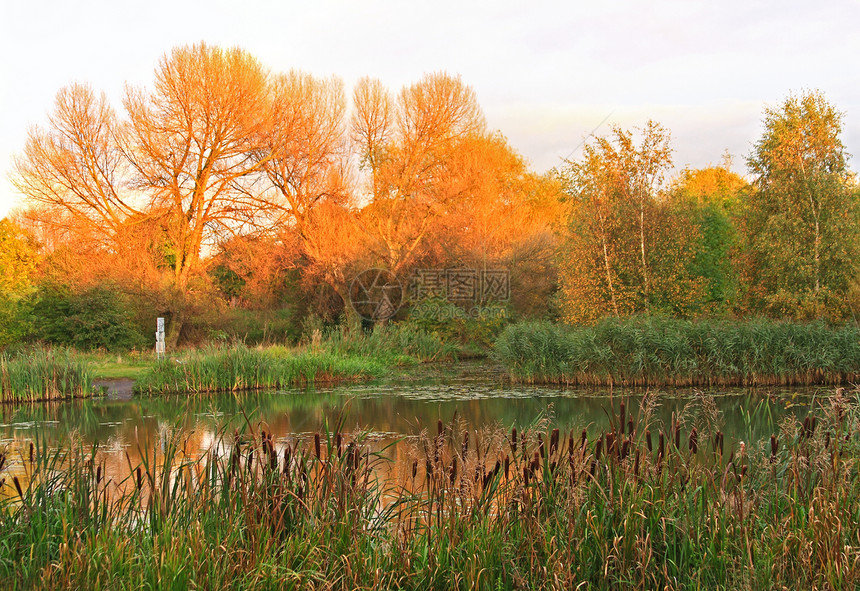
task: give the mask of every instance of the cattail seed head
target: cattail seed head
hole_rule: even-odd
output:
[[[506,480],[508,480],[509,476],[510,461],[510,457],[507,455],[505,456],[504,465],[504,475]]]
[[[653,452],[652,447],[652,441],[651,434],[650,430],[646,430],[645,435],[646,447],[649,453]]]
[[[29,447],[29,461],[31,464],[34,463],[35,457],[34,449],[34,445],[33,442],[30,442]]]
[[[319,459],[321,456],[321,444],[320,435],[318,432],[314,434],[314,450],[316,458]]]
[[[24,495],[24,494],[19,480],[17,476],[13,476],[13,483],[18,494],[22,499]]]
[[[517,431],[517,430],[514,426],[514,428],[512,428],[511,441],[512,451],[516,454],[518,442]]]
[[[619,421],[619,430],[623,431],[626,421],[626,406],[623,400],[620,404]]]
[[[770,438],[771,457],[771,461],[775,463],[778,449],[778,445],[776,437],[772,434]]]
[[[342,454],[342,434],[339,432],[337,432],[335,437],[336,441],[337,456],[338,454],[339,458]]]
[[[414,480],[417,476],[418,464],[417,460],[413,460],[412,467],[411,475]]]
[[[691,431],[689,436],[689,440],[688,444],[690,452],[695,455],[698,450],[698,438],[697,429],[694,427]]]

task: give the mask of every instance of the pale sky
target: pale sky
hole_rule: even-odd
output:
[[[0,0],[0,217],[21,200],[7,179],[14,154],[22,150],[29,125],[44,123],[58,89],[72,82],[86,82],[108,94],[118,112],[124,83],[148,86],[159,58],[175,46],[198,42],[243,47],[274,71],[298,69],[320,76],[337,75],[350,87],[360,76],[376,76],[395,90],[435,70],[458,74],[475,89],[491,129],[501,131],[539,173],[561,163],[608,116],[597,135],[606,133],[612,123],[630,129],[654,118],[672,132],[676,168],[720,163],[724,151],[734,156],[734,171],[745,174],[744,160],[760,134],[763,108],[778,105],[792,91],[819,89],[845,115],[843,140],[850,152],[860,149],[860,85],[858,79],[860,1],[728,0],[550,2],[359,0],[243,0],[149,0],[133,2],[118,0]]]

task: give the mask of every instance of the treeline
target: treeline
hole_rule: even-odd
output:
[[[176,48],[161,58],[149,87],[127,89],[119,110],[90,86],[78,84],[60,90],[46,124],[33,128],[15,163],[13,181],[26,198],[25,208],[0,223],[0,346],[32,339],[84,348],[147,347],[156,315],[168,318],[168,344],[239,337],[249,341],[294,340],[342,317],[356,319],[347,294],[354,276],[368,268],[386,269],[411,290],[398,318],[403,320],[423,297],[452,308],[497,305],[507,319],[536,318],[586,323],[605,316],[670,315],[685,317],[766,315],[777,318],[843,320],[852,316],[857,293],[854,263],[858,250],[858,190],[840,139],[842,115],[817,92],[792,96],[764,114],[764,133],[747,160],[751,182],[731,171],[729,162],[669,178],[673,167],[669,132],[654,122],[632,131],[617,128],[587,143],[578,158],[544,174],[536,174],[499,133],[488,130],[474,91],[458,77],[435,72],[395,92],[370,77],[359,81],[348,98],[342,81],[298,72],[270,72],[246,51],[199,45]],[[446,301],[445,285],[414,285],[420,270],[506,271],[509,288],[492,294],[476,288],[460,301]],[[424,327],[487,340],[505,323],[448,313],[449,320],[417,319]]]

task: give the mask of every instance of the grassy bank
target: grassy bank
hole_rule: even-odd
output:
[[[249,390],[287,387],[300,384],[328,382],[382,376],[388,367],[378,359],[361,357],[346,357],[326,351],[293,351],[280,347],[270,347],[263,349],[252,349],[241,346],[219,347],[213,347],[187,353],[180,358],[169,358],[153,365],[149,371],[141,376],[135,384],[135,391],[141,393],[184,393]]]
[[[220,433],[210,451],[199,458],[184,456],[184,433],[141,445],[142,464],[128,466],[128,479],[109,482],[99,454],[82,449],[71,453],[48,452],[37,445],[17,459],[14,476],[5,456],[6,486],[0,508],[0,579],[7,587],[84,588],[283,588],[682,589],[855,588],[860,582],[860,446],[857,402],[836,395],[816,417],[784,423],[768,442],[725,443],[715,422],[652,424],[648,403],[641,409],[608,408],[606,425],[564,434],[541,424],[522,432],[468,431],[461,424],[439,425],[396,464],[359,435],[324,434],[302,441],[248,428],[244,433]]]
[[[806,324],[763,320],[738,321],[724,320],[689,321],[657,318],[607,319],[590,326],[575,327],[546,323],[528,322],[508,326],[496,342],[495,355],[515,380],[578,385],[694,386],[842,384],[857,381],[860,376],[860,330],[855,326],[832,327],[820,322]]]
[[[0,402],[30,402],[92,396],[95,392],[92,387],[92,373],[88,363],[68,349],[44,349],[39,348],[11,353],[0,352]]]
[[[456,348],[434,335],[414,330],[406,326],[388,326],[378,328],[370,333],[333,331],[301,348],[289,348],[278,346],[263,348],[250,348],[240,345],[206,348],[160,362],[138,378],[134,390],[143,393],[233,391],[279,388],[308,383],[320,383],[382,376],[396,366],[420,362],[452,359],[456,354]]]
[[[277,388],[301,384],[379,377],[397,366],[422,362],[451,360],[457,357],[460,348],[434,335],[403,324],[376,328],[373,332],[333,330],[299,347],[274,346],[250,348],[240,344],[213,346],[172,352],[162,361],[156,361],[151,353],[127,353],[122,355],[102,353],[82,353],[67,349],[27,348],[11,353],[0,353],[0,402],[30,402],[92,396],[100,393],[102,389],[91,386],[94,379],[130,378],[137,381],[136,390],[141,393],[183,393]]]

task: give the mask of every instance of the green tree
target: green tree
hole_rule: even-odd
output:
[[[753,187],[743,209],[743,228],[745,243],[744,282],[747,287],[747,304],[751,311],[777,316],[803,318],[826,317],[836,320],[847,313],[846,296],[855,271],[854,261],[860,253],[857,234],[858,204],[853,175],[847,167],[844,147],[840,138],[843,115],[827,102],[823,94],[818,91],[789,96],[779,107],[765,109],[763,134],[748,159],[748,166],[754,176]]]
[[[39,257],[37,246],[34,240],[12,221],[4,217],[0,222],[0,347],[20,340],[26,331],[27,309],[26,297],[34,290],[34,283]]]
[[[701,283],[689,274],[684,262],[691,256],[695,228],[684,222],[670,207],[664,187],[665,175],[672,165],[668,131],[657,123],[649,122],[636,137],[632,132],[615,128],[609,137],[599,138],[585,146],[583,157],[559,171],[571,201],[571,222],[561,264],[564,315],[571,321],[591,320],[601,316],[661,312],[686,315],[701,296]]]
[[[679,216],[686,219],[698,229],[693,257],[686,262],[691,275],[701,277],[705,283],[705,292],[702,307],[703,312],[726,312],[737,302],[738,276],[734,257],[738,244],[736,217],[740,197],[749,184],[739,175],[730,170],[731,161],[727,158],[721,166],[711,166],[700,169],[685,169],[674,183],[671,192],[672,205]]]

